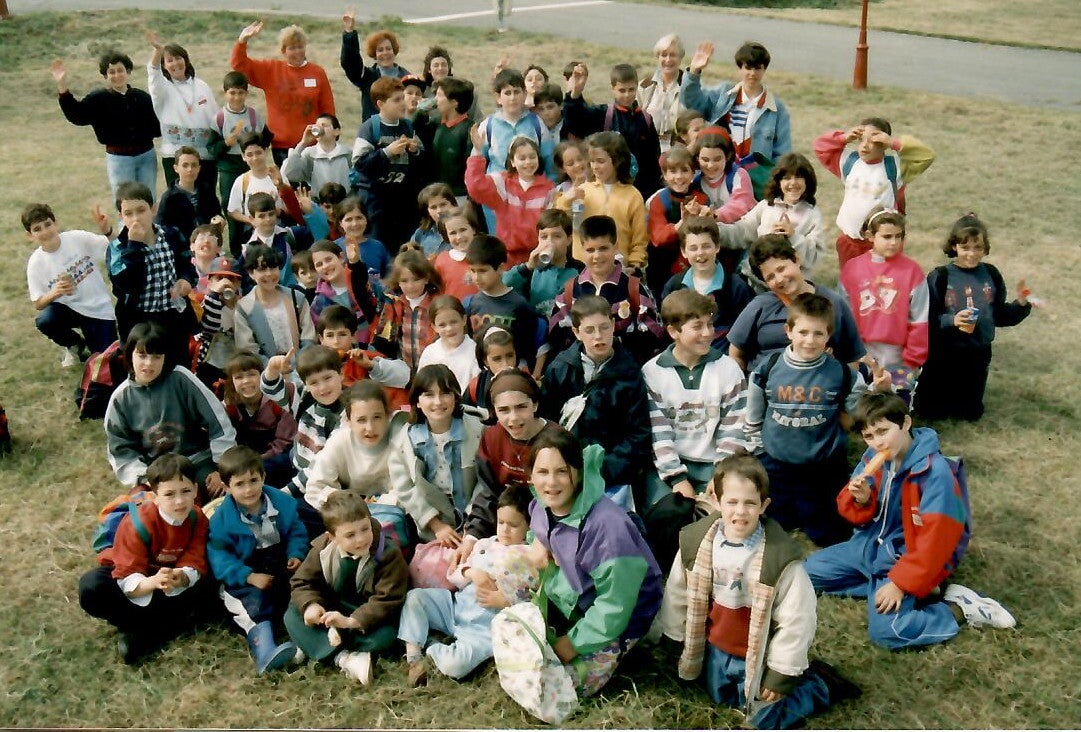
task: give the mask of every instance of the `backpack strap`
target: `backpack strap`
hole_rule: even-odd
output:
[[[838,393],[837,399],[842,411],[844,411],[846,400],[851,391],[853,383],[853,369],[846,363],[841,363],[842,367],[842,382],[841,387]]]
[[[218,109],[218,111],[215,116],[215,123],[218,130],[224,137],[224,107]]]
[[[253,106],[247,105],[248,116],[252,132],[257,132],[257,119],[255,110]]]
[[[564,303],[568,311],[572,305],[574,300],[574,289],[577,279],[576,277],[572,277],[567,280],[564,286],[563,294],[564,298]]]
[[[240,176],[241,183],[242,203],[246,208],[246,201],[244,201],[250,182],[251,175],[250,171],[246,171]]]
[[[371,127],[373,138],[374,146],[378,147],[378,143],[381,137],[381,122],[378,114],[374,114],[369,119],[371,122]]]
[[[139,537],[146,547],[150,548],[151,539],[149,531],[138,514],[138,506],[132,503],[129,507],[129,517],[133,527]],[[191,514],[194,516],[194,509]]]
[[[769,376],[776,366],[777,362],[783,354],[783,350],[779,351],[776,351],[768,356],[765,363],[765,368],[761,371],[762,375],[762,390],[768,394],[768,386]]]

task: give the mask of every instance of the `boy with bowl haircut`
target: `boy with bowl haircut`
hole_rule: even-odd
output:
[[[100,567],[83,575],[79,582],[79,602],[85,612],[108,622],[118,629],[117,650],[124,663],[133,664],[193,624],[199,612],[212,602],[213,583],[202,579],[208,575],[207,548],[208,523],[200,508],[195,506],[197,491],[195,466],[185,456],[169,453],[156,458],[146,469],[146,480],[153,497],[125,516],[118,525],[112,547],[99,554]]]
[[[112,227],[104,213],[97,206],[92,210],[101,234],[77,230],[59,232],[51,206],[43,203],[31,203],[23,209],[21,221],[30,241],[37,245],[27,263],[26,272],[29,295],[38,314],[34,322],[39,331],[63,349],[62,367],[75,366],[86,353],[103,352],[118,338],[112,301],[98,264],[105,259]]]
[[[203,163],[197,150],[184,144],[175,151],[173,167],[177,177],[159,199],[155,221],[159,226],[176,228],[184,238],[190,240],[196,226],[208,224],[220,224],[223,228],[225,223],[220,202],[216,196],[213,185],[198,177]]]
[[[227,487],[227,495],[210,518],[208,558],[215,577],[221,582],[219,593],[233,619],[245,634],[258,674],[283,667],[295,657],[297,649],[292,643],[275,644],[274,624],[280,621],[288,605],[289,591],[289,575],[298,568],[308,549],[308,535],[298,516],[295,498],[266,484],[261,455],[249,447],[237,446],[226,451],[218,462],[219,475]]]
[[[530,305],[522,296],[504,283],[503,276],[506,270],[507,252],[505,244],[496,237],[478,233],[465,251],[471,274],[479,292],[469,297],[465,306],[467,322],[470,334],[477,334],[487,325],[494,324],[509,331],[514,339],[516,356],[531,367],[535,362],[537,351],[538,316]]]
[[[957,635],[962,619],[975,627],[1013,628],[1016,620],[1000,603],[950,581],[967,547],[971,527],[967,499],[954,472],[940,450],[938,436],[932,428],[913,428],[907,404],[893,393],[873,393],[862,396],[853,413],[854,426],[869,446],[849,483],[837,495],[838,511],[857,528],[850,540],[815,552],[806,559],[805,568],[817,591],[848,597],[866,598],[870,642],[892,650],[942,643]]]
[[[296,369],[304,387],[290,392],[283,376],[293,370],[293,359],[296,349],[291,349],[287,354],[274,356],[269,359],[261,377],[260,386],[263,393],[293,415],[299,425],[293,455],[293,463],[296,473],[286,490],[295,496],[302,496],[307,480],[307,471],[313,459],[339,424],[342,410],[340,403],[342,388],[341,359],[334,349],[319,344],[305,347],[296,358]]]
[[[692,499],[704,491],[717,461],[749,446],[745,438],[746,380],[736,362],[711,346],[715,305],[711,298],[688,288],[671,294],[663,300],[661,314],[673,344],[644,365],[642,371],[648,391],[655,469],[650,475],[647,492],[647,505],[652,506],[670,492]]]
[[[693,681],[702,675],[713,702],[742,710],[748,727],[760,729],[785,729],[839,701],[861,695],[858,689],[838,675],[828,664],[807,658],[816,628],[816,600],[813,588],[801,563],[802,550],[780,525],[763,515],[770,503],[768,475],[753,456],[742,454],[727,457],[717,465],[707,493],[714,512],[681,530],[679,551],[668,578],[659,621],[665,635],[683,645],[677,671],[682,679]]]
[[[372,518],[363,495],[355,491],[337,491],[328,496],[320,512],[328,533],[315,539],[311,549],[291,580],[291,603],[285,615],[285,623],[294,642],[311,658],[317,661],[332,661],[348,677],[366,686],[372,682],[373,654],[390,648],[396,641],[399,614],[405,599],[409,581],[408,566],[395,543],[386,539],[378,522]]]
[[[469,81],[450,76],[435,82],[435,103],[438,121],[432,140],[433,178],[450,186],[455,196],[460,198],[467,195],[464,179],[466,162],[472,148],[470,136],[471,119],[468,114],[474,103],[474,85]]]

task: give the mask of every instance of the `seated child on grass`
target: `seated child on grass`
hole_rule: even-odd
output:
[[[866,600],[870,642],[892,650],[942,643],[958,634],[962,620],[975,627],[1013,628],[1015,620],[1001,604],[966,587],[948,581],[956,571],[970,537],[969,509],[958,480],[940,450],[938,436],[932,428],[913,428],[907,405],[897,394],[872,394],[863,395],[853,413],[854,427],[869,445],[849,484],[841,489],[836,499],[839,512],[857,528],[851,540],[818,551],[808,557],[804,565],[816,591]],[[876,454],[885,455],[885,463],[874,459]]]
[[[268,246],[256,245],[249,247],[245,255],[245,269],[253,278],[256,286],[240,299],[234,312],[234,323],[237,349],[255,352],[265,362],[274,356],[301,349],[314,343],[316,338],[309,305],[302,292],[280,284],[280,269],[283,263],[282,254]]]
[[[250,351],[238,351],[226,364],[225,409],[236,431],[236,445],[249,447],[261,455],[265,482],[275,487],[284,488],[294,475],[290,454],[297,434],[297,423],[293,416],[263,394],[260,389],[260,377],[263,366],[262,360]]]
[[[99,556],[101,566],[83,575],[79,582],[79,603],[85,612],[108,622],[118,630],[117,650],[124,663],[133,664],[192,626],[201,612],[213,603],[214,583],[208,576],[207,551],[208,521],[196,505],[196,467],[185,457],[170,452],[157,458],[146,469],[146,481],[154,497],[123,518],[117,529],[113,545]]]
[[[408,567],[398,547],[383,536],[379,523],[372,518],[363,495],[352,491],[339,491],[328,497],[320,512],[328,533],[315,539],[307,556],[294,574],[291,583],[291,603],[285,615],[285,624],[293,641],[311,660],[334,663],[349,678],[365,686],[371,684],[373,676],[372,654],[389,649],[395,644],[400,609],[405,600],[409,578]]]
[[[537,574],[528,561],[529,550],[525,542],[529,524],[529,506],[532,496],[527,486],[517,485],[505,489],[498,498],[496,535],[478,541],[468,559],[449,574],[449,578],[459,589],[454,593],[444,588],[419,588],[408,591],[402,611],[397,637],[405,644],[408,667],[407,679],[410,686],[421,686],[427,683],[430,661],[440,673],[459,680],[492,656],[490,624],[498,609],[529,600],[531,591],[537,587]],[[431,628],[454,638],[451,643],[429,642]]]
[[[208,559],[214,576],[221,584],[219,592],[226,608],[245,635],[258,674],[281,668],[295,659],[297,648],[290,642],[276,644],[274,627],[279,625],[288,605],[290,575],[298,568],[308,549],[308,535],[298,516],[296,499],[278,489],[264,484],[265,475],[260,455],[249,447],[238,446],[228,449],[218,463],[219,472],[226,487],[227,495],[211,516],[209,532]]]
[[[845,698],[858,696],[860,691],[837,675],[830,666],[807,657],[816,631],[816,601],[814,590],[801,564],[802,548],[780,526],[763,514],[769,505],[769,482],[765,470],[751,455],[732,455],[716,466],[708,494],[715,511],[680,531],[680,548],[666,585],[660,618],[665,635],[683,644],[677,671],[681,679],[692,681],[702,677],[713,703],[742,710],[748,727],[760,729],[785,729]]]

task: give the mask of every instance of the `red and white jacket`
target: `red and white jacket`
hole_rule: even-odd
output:
[[[527,189],[522,187],[520,178],[515,173],[503,172],[485,173],[486,161],[482,156],[472,155],[467,160],[465,178],[466,187],[469,195],[473,200],[492,209],[496,218],[496,236],[506,244],[509,268],[525,262],[538,241],[536,225],[541,213],[552,205],[554,194],[554,185],[540,170]]]

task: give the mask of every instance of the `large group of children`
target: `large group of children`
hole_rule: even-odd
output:
[[[827,253],[814,166],[792,146],[788,108],[762,83],[771,58],[762,44],[748,42],[735,53],[739,82],[703,86],[713,44],[701,43],[684,70],[681,40],[662,37],[652,79],[625,63],[612,67],[610,102],[586,102],[587,65],[571,60],[557,85],[536,65],[521,73],[502,60],[489,82],[496,110],[481,117],[477,86],[453,74],[449,50],[431,47],[418,76],[398,65],[399,39],[385,29],[361,39],[349,11],[342,17],[341,66],[362,97],[356,141],[344,141],[326,71],[306,59],[307,35],[294,25],[280,31],[281,59],[252,59],[246,47],[264,24],[247,25],[233,48],[221,106],[183,48],[149,32],[148,93],[129,85],[130,58],[110,51],[99,62],[108,86],[77,100],[68,89],[63,62],[52,64],[61,110],[71,123],[91,126],[104,145],[119,221],[95,209],[96,232],[61,230],[49,204],[28,204],[21,220],[35,248],[26,269],[38,329],[62,349],[64,366],[121,352],[127,375],[112,391],[104,417],[108,462],[129,497],[111,505],[120,523],[101,527],[99,566],[79,582],[80,605],[117,628],[119,654],[132,664],[196,622],[226,611],[245,635],[259,674],[310,660],[332,664],[363,685],[373,682],[373,655],[404,648],[403,676],[416,686],[436,672],[459,680],[494,655],[503,689],[538,718],[559,722],[603,686],[636,643],[678,642],[678,676],[702,680],[715,703],[743,709],[753,727],[785,727],[859,692],[826,662],[808,657],[816,626],[816,591],[866,599],[870,641],[894,650],[943,642],[967,623],[1012,628],[1013,618],[999,603],[951,581],[969,541],[970,509],[964,471],[942,455],[936,433],[912,417],[980,419],[995,329],[1024,320],[1031,308],[1024,285],[1013,302],[990,254],[988,228],[974,213],[960,217],[945,239],[949,264],[928,273],[905,253],[904,187],[935,160],[930,148],[874,117],[818,137],[813,153],[845,186],[837,220],[838,290],[808,279]],[[848,459],[847,430],[854,428],[869,446],[853,474]],[[249,83],[266,92],[267,114],[247,104]],[[155,139],[169,190],[157,197]],[[795,529],[821,547],[805,559]]]

